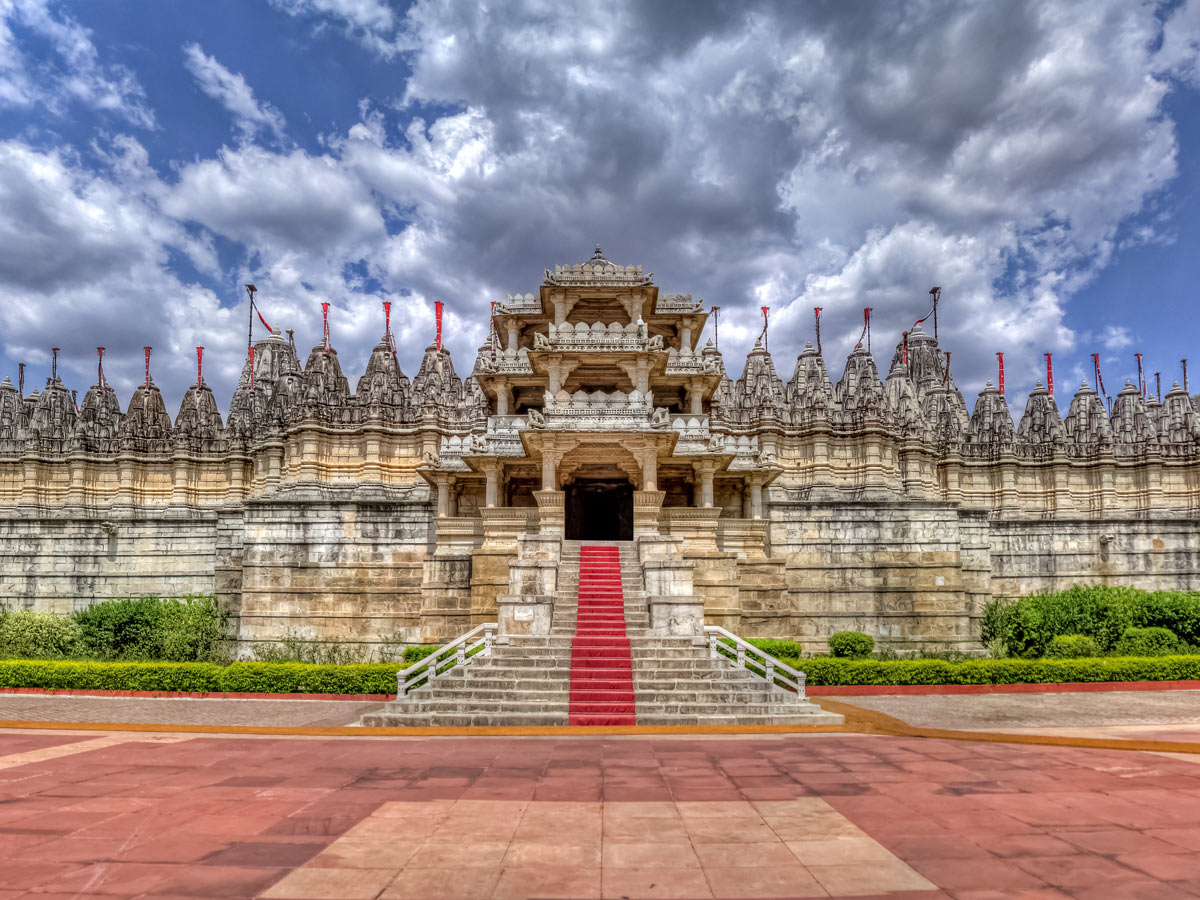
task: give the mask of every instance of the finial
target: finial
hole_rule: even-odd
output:
[[[436,348],[440,353],[442,346],[443,301],[435,301],[436,335]]]
[[[197,389],[201,388],[203,384],[202,371],[202,361],[204,346],[196,346],[197,360]]]
[[[324,351],[327,355],[330,350],[330,334],[328,316],[329,302],[322,302],[321,305],[323,317],[323,345]]]
[[[98,384],[102,391],[105,387],[105,379],[102,366],[102,360],[105,347],[98,347]]]
[[[56,347],[52,348],[52,368],[51,381],[52,383],[57,381],[57,354],[60,348]]]
[[[150,378],[150,366],[151,346],[144,346],[145,364],[145,385],[146,389],[150,388],[151,379]]]

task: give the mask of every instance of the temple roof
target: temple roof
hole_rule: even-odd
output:
[[[626,286],[648,285],[652,283],[653,273],[643,275],[642,266],[625,266],[614,264],[605,257],[601,248],[597,243],[594,253],[590,259],[579,265],[556,266],[553,274],[549,269],[545,270],[545,284],[563,286]]]

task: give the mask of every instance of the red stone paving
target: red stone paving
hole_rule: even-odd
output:
[[[176,742],[132,741],[0,769],[0,900],[12,897],[283,897],[292,889],[306,897],[583,896],[673,897],[746,896],[866,896],[888,865],[923,876],[939,888],[886,896],[915,898],[1200,898],[1200,765],[1156,754],[876,737],[824,736],[684,738],[257,738],[176,736]],[[92,739],[96,736],[0,732],[0,759]],[[439,839],[433,816],[447,814],[449,801],[487,801],[493,805],[446,823]],[[772,816],[798,801],[827,803],[836,819]],[[573,828],[576,843],[555,842]],[[466,849],[478,866],[463,866]]]

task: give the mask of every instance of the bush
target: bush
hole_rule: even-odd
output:
[[[844,631],[830,635],[828,643],[831,654],[835,657],[856,659],[867,657],[874,651],[874,641],[872,637],[864,633],[852,631]]]
[[[55,659],[70,657],[77,652],[80,635],[78,624],[69,616],[29,611],[0,612],[0,658]]]
[[[1099,656],[1100,652],[1095,642],[1090,637],[1083,635],[1060,635],[1053,638],[1048,645],[1045,656],[1049,658],[1060,658],[1071,659],[1093,657]]]
[[[1037,593],[1011,601],[996,601],[985,606],[981,640],[985,645],[1000,644],[1007,653],[1027,659],[1045,655],[1051,641],[1059,635],[1083,635],[1091,638],[1102,652],[1113,651],[1129,628],[1166,628],[1187,643],[1200,643],[1200,592],[1149,592],[1129,587],[1077,585],[1065,591]]]
[[[89,690],[191,692],[311,693],[326,694],[396,694],[397,671],[405,667],[399,663],[340,666],[317,666],[301,664],[237,663],[226,666],[208,663],[47,661],[0,661],[0,687]]]
[[[1161,656],[1177,653],[1182,649],[1180,639],[1168,629],[1160,627],[1130,627],[1124,633],[1114,649],[1115,654],[1123,656]]]
[[[402,659],[404,663],[409,664],[418,662],[439,649],[439,645],[419,645],[404,648]]]
[[[1108,657],[1064,660],[1050,659],[983,659],[954,663],[941,660],[908,660],[886,661],[822,657],[812,659],[784,661],[804,672],[810,685],[907,685],[996,684],[1133,681],[1200,680],[1200,656],[1163,656],[1154,658]]]
[[[314,665],[348,665],[365,663],[364,653],[358,645],[354,645],[304,638],[294,633],[288,633],[277,641],[253,643],[251,650],[258,661],[269,663],[300,663]]]
[[[189,595],[178,598],[163,598],[147,596],[106,601],[75,612],[73,618],[79,630],[79,654],[103,660],[219,661],[224,651],[225,615],[212,595]]]

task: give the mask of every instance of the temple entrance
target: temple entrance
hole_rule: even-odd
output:
[[[565,537],[569,540],[599,540],[626,541],[633,539],[633,486],[626,479],[580,479],[565,486]]]

